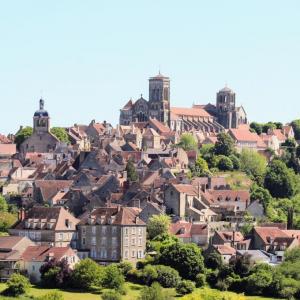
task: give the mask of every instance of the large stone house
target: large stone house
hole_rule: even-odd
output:
[[[9,231],[10,234],[14,236],[27,237],[39,245],[46,245],[60,247],[71,246],[75,248],[76,244],[76,226],[79,221],[72,214],[62,207],[49,207],[51,208],[35,206],[27,212],[21,210],[18,221]]]
[[[97,261],[104,264],[113,262],[128,261],[135,263],[140,259],[143,259],[145,254],[146,240],[146,224],[139,218],[139,210],[136,208],[116,206],[118,207],[109,207],[97,208],[83,218],[78,225],[78,253],[81,258],[88,256]]]

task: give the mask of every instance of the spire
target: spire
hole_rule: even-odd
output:
[[[41,98],[39,102],[39,104],[40,110],[44,110],[44,100]]]

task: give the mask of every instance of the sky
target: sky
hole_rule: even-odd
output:
[[[159,70],[171,79],[171,106],[191,107],[193,103],[204,104],[215,101],[217,91],[227,85],[235,91],[237,104],[242,104],[247,112],[249,120],[262,122],[273,121],[287,122],[300,117],[300,0],[244,0],[194,0],[113,1],[90,0],[80,1],[72,0],[46,1],[0,0],[0,134],[16,133],[20,125],[32,125],[32,117],[41,96],[50,115],[52,126],[70,126],[74,124],[87,124],[93,119],[100,121],[106,120],[114,124],[118,122],[119,110],[130,98],[137,99],[142,93],[144,98],[148,99],[148,78],[157,74]]]

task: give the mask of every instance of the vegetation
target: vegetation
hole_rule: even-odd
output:
[[[16,297],[17,296],[24,294],[27,292],[30,286],[30,284],[28,278],[20,274],[16,273],[13,273],[10,278],[7,282],[7,288],[5,292],[5,294]]]
[[[138,175],[136,169],[132,160],[129,160],[127,163],[126,167],[127,177],[129,182],[136,182],[138,179]]]
[[[60,141],[65,143],[69,143],[70,141],[67,133],[65,129],[61,127],[52,127],[50,130],[51,133]]]
[[[178,146],[186,151],[193,150],[197,150],[198,148],[198,144],[196,140],[193,135],[188,133],[185,133],[181,135],[180,142],[177,144]]]
[[[28,126],[21,129],[16,133],[15,138],[15,142],[17,146],[18,150],[19,149],[21,144],[29,137],[32,135],[33,131],[32,127],[31,127]]]
[[[153,215],[153,216],[149,218],[147,226],[147,228],[149,239],[154,239],[155,237],[163,235],[168,233],[169,228],[171,221],[170,217],[166,215]]]

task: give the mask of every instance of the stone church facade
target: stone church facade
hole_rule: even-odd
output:
[[[133,122],[148,122],[150,118],[154,118],[168,126],[175,131],[187,131],[193,128],[197,130],[219,132],[225,129],[236,128],[243,124],[247,124],[247,114],[242,106],[236,107],[235,93],[229,88],[225,87],[218,92],[216,98],[216,104],[195,105],[191,108],[179,108],[170,106],[170,78],[164,76],[159,73],[157,76],[149,78],[149,102],[142,97],[135,102],[131,98],[127,103],[120,111],[120,125],[128,125]]]
[[[39,109],[34,113],[33,120],[33,131],[32,135],[25,140],[20,146],[20,152],[24,157],[26,153],[31,152],[45,153],[52,152],[56,147],[59,143],[59,141],[50,131],[50,117],[48,112],[44,108],[44,100],[40,99],[39,105]]]

